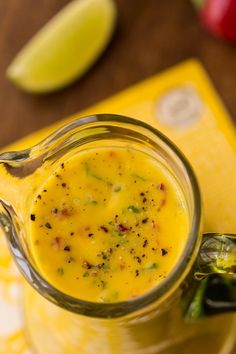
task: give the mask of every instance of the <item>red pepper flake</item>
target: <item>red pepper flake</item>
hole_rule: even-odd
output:
[[[143,258],[147,255],[144,254],[142,254],[142,258]]]
[[[104,226],[100,226],[100,229],[107,233],[108,232],[108,228]]]
[[[162,207],[166,204],[166,200],[165,199],[161,199],[158,207],[158,211],[160,211]]]
[[[143,225],[144,224],[148,222],[147,221],[150,219],[148,217],[142,220]]]
[[[40,241],[39,243],[39,240],[35,240],[34,244],[37,245],[39,245]]]
[[[160,183],[157,187],[159,190],[166,191],[166,187],[165,186],[163,183]]]
[[[109,154],[110,157],[115,157],[116,155],[117,154],[113,151],[110,151]]]
[[[145,239],[143,245],[144,249],[148,244],[148,241],[149,240]]]
[[[46,228],[51,229],[52,229],[52,227],[50,223],[48,222],[46,222],[45,225]]]
[[[87,225],[85,228],[84,226],[84,231],[89,231],[90,229],[89,225],[88,227]]]
[[[73,214],[72,208],[68,209],[69,208],[64,208],[58,212],[58,218],[61,219],[62,219],[72,216]]]
[[[58,237],[56,237],[52,240],[51,245],[56,251],[59,251],[61,247],[61,244],[62,238],[57,236]]]
[[[169,253],[168,252],[166,249],[161,248],[161,252],[162,256],[164,256]]]
[[[159,225],[153,220],[152,219],[151,224],[153,229],[158,229],[159,231]]]
[[[30,217],[31,221],[35,221],[36,219],[36,218],[35,214],[31,214]]]
[[[123,271],[126,267],[125,263],[121,263],[120,266],[120,270]]]
[[[139,275],[139,270],[136,269],[135,274],[137,278]]]
[[[120,224],[118,225],[117,226],[117,230],[121,232],[129,231],[130,229],[131,228],[123,225],[124,224]]]
[[[64,251],[68,251],[68,253],[71,249],[72,248],[68,245],[67,244],[64,248]]]

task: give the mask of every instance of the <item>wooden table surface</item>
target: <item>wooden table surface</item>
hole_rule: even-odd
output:
[[[15,88],[5,77],[6,68],[19,50],[31,37],[44,24],[61,8],[69,2],[68,0],[0,0],[0,109],[1,113],[0,124],[0,146],[3,146],[26,134],[74,113],[127,87],[149,76],[159,72],[187,58],[196,57],[200,59],[208,72],[231,114],[236,120],[236,46],[214,38],[202,28],[190,0],[116,0],[119,14],[118,26],[113,39],[103,56],[89,72],[86,76],[71,86],[59,92],[43,96],[33,96],[22,92]]]

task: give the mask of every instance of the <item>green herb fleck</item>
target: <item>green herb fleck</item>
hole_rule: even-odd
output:
[[[116,192],[120,192],[121,190],[121,186],[120,185],[116,185],[115,187],[114,185],[113,191]]]
[[[89,272],[87,271],[83,273],[83,277],[88,277],[89,276]]]
[[[112,231],[112,236],[117,237],[117,236],[120,237],[124,236],[124,234],[120,232],[116,231]]]
[[[88,204],[86,205],[91,204],[97,204],[97,201],[91,196],[87,196],[85,204]]]
[[[157,263],[153,262],[151,263],[149,263],[142,269],[147,270],[152,270],[157,268]]]
[[[137,174],[132,174],[132,176],[140,180],[145,181],[146,181],[146,178]]]
[[[64,274],[64,269],[62,267],[58,267],[60,268],[57,268],[57,273],[61,276],[65,275]]]
[[[101,280],[101,285],[103,289],[105,289],[107,285],[107,283],[103,280]]]
[[[129,212],[137,213],[141,213],[142,209],[137,207],[133,205],[131,205],[127,208]]]
[[[91,168],[88,163],[89,162],[85,162],[85,167],[86,173],[87,175],[92,177],[98,180],[103,181],[105,180],[99,176],[98,176],[94,173],[92,172]]]

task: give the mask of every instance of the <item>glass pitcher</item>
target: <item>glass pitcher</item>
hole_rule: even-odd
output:
[[[21,151],[0,154],[0,222],[15,261],[26,280],[24,290],[24,301],[25,329],[34,353],[41,354],[161,354],[230,354],[234,344],[236,325],[236,318],[232,311],[236,310],[234,279],[236,268],[236,239],[234,235],[218,234],[202,234],[202,223],[201,200],[197,182],[190,166],[180,151],[164,136],[158,131],[145,123],[125,117],[114,115],[95,115],[76,120],[60,129],[32,148]],[[61,163],[88,147],[103,146],[120,144],[133,144],[141,151],[147,151],[167,168],[175,177],[184,193],[188,209],[190,226],[188,240],[182,255],[172,272],[157,286],[151,291],[131,300],[117,303],[93,303],[74,298],[59,291],[45,280],[34,262],[29,245],[29,235],[30,206],[38,190],[43,183],[58,167]]]

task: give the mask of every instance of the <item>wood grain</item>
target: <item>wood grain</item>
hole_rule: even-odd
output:
[[[61,8],[66,4],[69,0],[0,0],[0,109],[1,113],[0,146],[3,146],[24,135],[76,112],[145,78],[190,57],[196,57],[200,59],[210,75],[217,89],[233,117],[236,117],[236,46],[215,38],[210,35],[201,27],[194,9],[189,0],[128,0],[116,0],[119,14],[118,26],[113,40],[102,57],[84,78],[62,91],[45,96],[34,96],[21,92],[12,85],[5,77],[6,68],[19,50],[31,37],[45,23]]]

